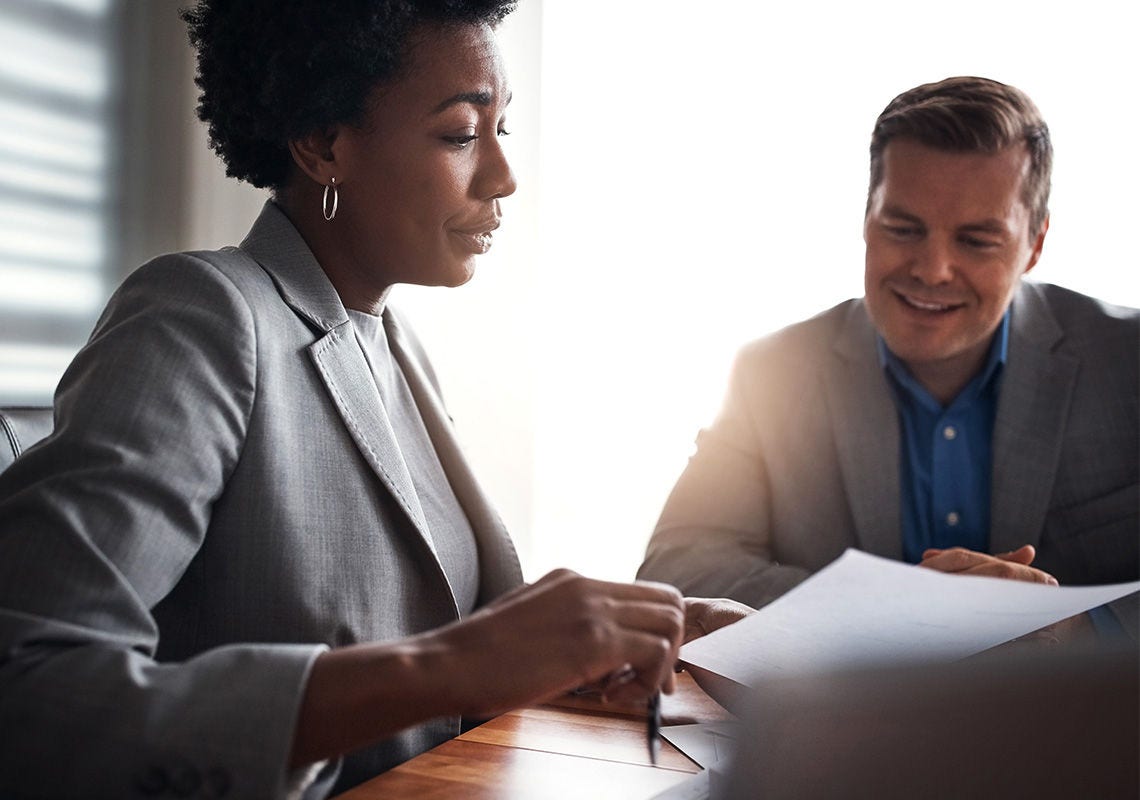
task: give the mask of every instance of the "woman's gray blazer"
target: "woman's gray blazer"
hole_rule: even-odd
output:
[[[114,295],[88,343],[68,369],[56,393],[54,433],[0,477],[0,796],[197,796],[268,797],[282,794],[294,723],[310,665],[323,647],[400,638],[454,621],[459,613],[402,466],[376,387],[340,300],[297,231],[278,208],[269,202],[240,248],[162,256],[135,271]],[[481,604],[522,582],[512,543],[460,453],[428,363],[408,328],[388,310],[384,324],[443,466],[478,538]],[[341,787],[394,765],[458,733],[458,718],[437,719],[343,760]],[[329,789],[325,779],[311,793]]]

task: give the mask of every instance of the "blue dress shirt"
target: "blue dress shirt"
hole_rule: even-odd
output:
[[[979,552],[989,552],[989,541],[993,431],[1002,369],[1007,357],[1010,312],[1008,308],[991,343],[985,366],[945,408],[911,375],[904,363],[888,349],[881,336],[878,341],[879,357],[891,385],[900,421],[900,479],[904,560],[918,564],[925,549],[960,546]]]
[[[926,548],[964,547],[979,552],[989,552],[992,457],[992,438],[1002,370],[1007,358],[1010,312],[1008,308],[991,343],[985,366],[945,408],[916,381],[903,362],[889,350],[880,336],[878,340],[878,354],[891,386],[900,421],[900,477],[904,560],[918,564]],[[1088,611],[1098,635],[1110,638],[1124,636],[1123,627],[1106,605]]]

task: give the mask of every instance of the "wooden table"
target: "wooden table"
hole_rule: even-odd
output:
[[[390,798],[423,798],[430,800],[450,798],[507,800],[511,798],[629,800],[648,798],[690,778],[701,769],[663,738],[657,767],[648,760],[645,709],[608,706],[590,697],[566,697],[545,705],[512,711],[477,727],[345,793],[337,800],[380,800]],[[687,673],[680,673],[676,693],[662,698],[663,725],[729,720],[732,716],[701,691]]]

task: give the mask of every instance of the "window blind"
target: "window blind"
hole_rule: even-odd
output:
[[[48,403],[60,376],[87,336],[108,294],[115,225],[116,186],[111,179],[114,135],[112,90],[116,0],[6,0],[0,7],[0,405]]]

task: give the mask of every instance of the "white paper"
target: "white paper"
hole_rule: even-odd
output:
[[[653,796],[650,800],[710,800],[710,775],[708,770],[703,770],[691,777]]]
[[[1140,590],[1140,581],[1105,586],[1059,587],[1013,580],[949,574],[898,562],[849,549],[839,559],[750,617],[684,645],[681,659],[749,686],[764,678],[876,664],[955,660],[963,658]]]
[[[719,722],[664,726],[661,730],[661,735],[702,768],[707,768],[733,754],[740,728],[740,722]]]

